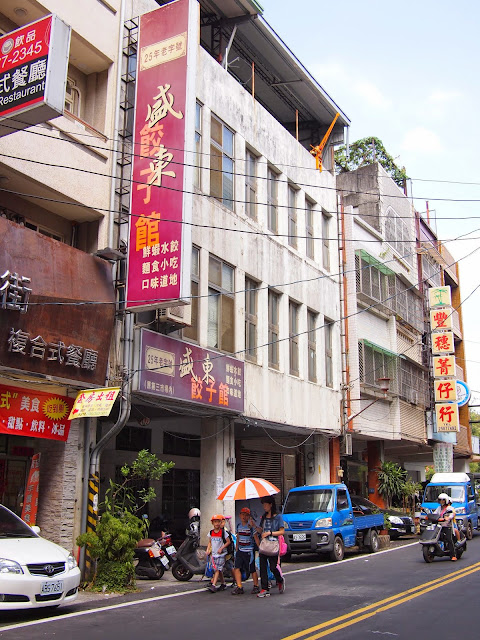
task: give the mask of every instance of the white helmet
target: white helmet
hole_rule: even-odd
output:
[[[188,517],[190,520],[194,518],[199,518],[201,517],[201,513],[199,509],[197,508],[193,508],[189,510]]]
[[[448,503],[451,503],[452,501],[448,494],[444,493],[440,493],[438,496],[437,500],[439,501],[444,500]]]

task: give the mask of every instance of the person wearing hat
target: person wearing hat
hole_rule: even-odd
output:
[[[240,510],[240,522],[236,528],[236,543],[235,566],[233,571],[236,585],[232,591],[232,595],[240,595],[244,593],[242,582],[242,571],[247,575],[251,573],[254,585],[252,590],[252,594],[257,594],[260,592],[258,576],[255,563],[255,542],[258,546],[259,542],[249,508],[245,507]]]
[[[455,510],[452,505],[452,501],[449,495],[445,493],[440,493],[437,499],[440,504],[433,513],[441,515],[438,521],[442,527],[442,531],[449,551],[451,561],[457,561],[453,537],[453,526],[455,518]]]
[[[211,583],[207,587],[211,592],[216,593],[217,591],[226,589],[226,586],[223,571],[225,566],[225,562],[227,554],[227,548],[233,541],[231,535],[224,530],[225,518],[222,514],[217,514],[212,516],[211,520],[213,528],[208,535],[209,540],[206,552],[207,556],[211,554],[214,573]],[[217,581],[220,580],[220,585],[217,589]]]

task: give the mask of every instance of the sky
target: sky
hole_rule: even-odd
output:
[[[400,167],[404,166],[411,181],[409,187],[417,210],[425,213],[427,200],[431,214],[436,217],[438,237],[459,263],[468,383],[473,392],[470,404],[480,404],[480,207],[480,176],[478,154],[480,139],[479,107],[480,89],[478,67],[480,59],[480,3],[476,0],[462,0],[456,3],[439,0],[403,0],[400,4],[381,0],[341,0],[326,2],[322,0],[259,0],[264,9],[265,19],[351,121],[350,142],[372,135],[379,138]],[[450,242],[462,234],[470,234],[469,239]]]

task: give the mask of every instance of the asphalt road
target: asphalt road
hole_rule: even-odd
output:
[[[101,639],[129,640],[140,638],[147,640],[160,638],[194,640],[245,637],[263,640],[312,640],[328,636],[334,640],[374,640],[380,636],[404,639],[451,635],[460,622],[463,635],[475,638],[480,635],[477,631],[476,587],[480,576],[480,534],[476,534],[461,560],[455,563],[445,559],[436,559],[431,565],[424,562],[420,546],[415,542],[370,555],[349,554],[342,563],[319,562],[315,559],[302,558],[284,566],[287,587],[283,595],[273,590],[270,598],[260,599],[250,594],[251,582],[246,583],[245,595],[232,597],[230,590],[213,594],[194,582],[185,585],[163,582],[161,596],[156,589],[109,600],[97,599],[58,609],[55,613],[37,612],[33,614],[1,613],[0,638],[20,640],[35,638],[60,638],[70,640]]]

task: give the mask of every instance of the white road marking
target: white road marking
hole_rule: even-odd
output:
[[[136,600],[124,603],[114,604],[82,611],[74,612],[50,617],[39,620],[13,624],[12,625],[0,626],[0,637],[3,632],[67,619],[133,606],[144,604],[167,599],[191,595],[192,594],[205,592],[205,587],[202,588],[173,594],[169,594]],[[284,572],[288,575],[339,566],[348,562],[365,560],[365,556],[354,556],[356,557],[347,558],[338,563],[336,562]],[[418,541],[409,544],[377,552],[374,555],[375,557],[385,553],[391,552],[406,548],[414,545],[418,545]]]

